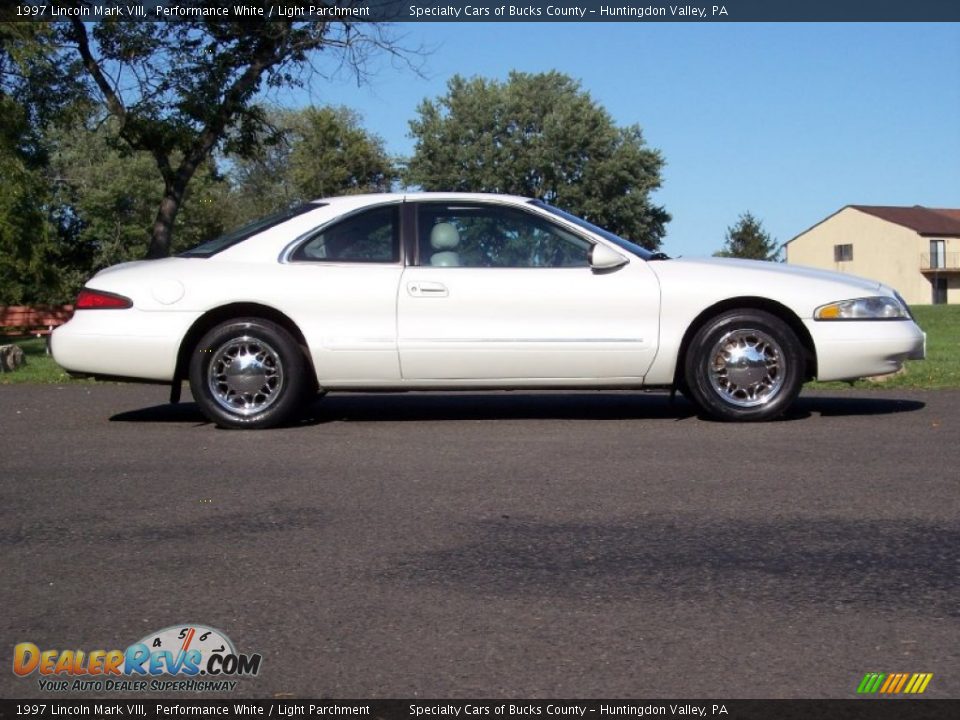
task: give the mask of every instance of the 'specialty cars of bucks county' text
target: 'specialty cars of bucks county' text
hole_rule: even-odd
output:
[[[323,199],[290,208],[168,258],[125,263],[99,271],[78,294],[73,318],[53,332],[50,345],[55,360],[72,374],[171,384],[171,400],[177,400],[184,379],[205,417],[224,428],[265,428],[296,421],[304,403],[327,391],[485,390],[489,389],[673,389],[690,398],[706,416],[729,421],[764,421],[781,415],[794,403],[805,380],[847,380],[896,372],[906,360],[925,357],[925,337],[896,291],[870,279],[778,263],[718,258],[667,258],[542,201],[515,196],[465,193],[363,194]]]

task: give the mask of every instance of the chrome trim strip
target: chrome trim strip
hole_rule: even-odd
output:
[[[644,343],[644,338],[400,338],[400,342],[461,343],[587,343]]]

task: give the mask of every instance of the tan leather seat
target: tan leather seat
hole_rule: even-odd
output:
[[[449,267],[460,266],[460,256],[456,250],[460,242],[459,232],[455,226],[449,223],[438,223],[432,228],[430,236],[430,245],[434,251],[430,257],[430,265],[435,266]]]

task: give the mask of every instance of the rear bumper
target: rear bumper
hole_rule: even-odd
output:
[[[188,329],[198,317],[200,313],[146,312],[132,308],[125,310],[81,310],[76,312],[71,320],[54,331],[50,339],[51,351],[55,361],[70,373],[99,376],[111,376],[150,381],[168,382],[173,379],[180,344]]]
[[[926,335],[913,321],[838,321],[834,322],[805,320],[806,325],[816,346],[818,371],[817,381],[846,380],[892,373],[898,371],[907,359],[916,360],[924,359],[926,355]]]

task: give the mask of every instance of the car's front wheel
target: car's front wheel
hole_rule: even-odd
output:
[[[189,369],[191,392],[204,414],[212,421],[223,427],[257,429],[272,427],[288,421],[300,408],[308,386],[306,364],[300,347],[287,330],[273,322],[259,318],[241,318],[221,323],[205,334],[193,351]]]
[[[785,412],[798,396],[805,374],[805,359],[803,349],[793,330],[780,318],[761,310],[735,310],[720,314],[703,325],[695,334],[689,346],[684,362],[684,378],[687,391],[704,412],[716,419],[738,421],[755,421],[771,419]]]

